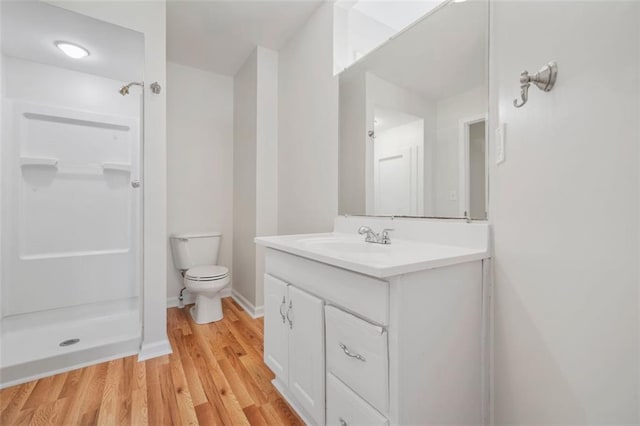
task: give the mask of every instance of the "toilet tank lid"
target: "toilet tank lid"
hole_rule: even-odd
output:
[[[189,232],[174,234],[173,233],[172,238],[181,239],[196,238],[215,237],[219,237],[223,234],[217,231],[211,231],[209,232]]]

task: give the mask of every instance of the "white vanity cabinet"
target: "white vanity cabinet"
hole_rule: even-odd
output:
[[[406,235],[411,236],[426,228],[430,237],[443,239],[434,244],[397,239],[388,247],[375,246],[342,233],[272,237],[261,237],[255,240],[265,246],[265,327],[264,360],[276,376],[274,384],[305,422],[314,425],[480,425],[488,423],[488,372],[485,340],[488,314],[488,226],[421,223],[419,230],[412,222],[407,225]],[[403,223],[395,219],[396,232],[402,231]],[[376,228],[390,227],[383,221]]]
[[[309,416],[318,425],[324,424],[325,411],[324,366],[325,361],[324,346],[324,301],[265,273],[264,284],[265,309],[264,332],[264,361],[276,375],[278,389],[286,396],[295,400],[295,406],[304,410],[305,416]]]

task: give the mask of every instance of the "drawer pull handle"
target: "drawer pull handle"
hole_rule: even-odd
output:
[[[344,419],[340,417],[339,420],[341,426],[347,426],[348,424]]]
[[[342,349],[344,353],[348,356],[364,362],[366,362],[366,360],[362,355],[353,353],[351,352],[350,351],[347,346],[342,343],[339,343],[340,348]]]
[[[285,315],[283,312],[283,307],[286,307],[286,303],[285,298],[283,295],[283,299],[279,309],[280,315],[281,315],[283,324],[285,324]]]

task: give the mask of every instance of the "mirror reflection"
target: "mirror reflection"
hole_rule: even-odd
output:
[[[486,219],[487,203],[487,160],[486,156],[488,95],[488,4],[485,0],[460,3],[446,3],[435,9],[414,25],[354,64],[340,75],[340,186],[339,213],[353,215],[449,217]]]

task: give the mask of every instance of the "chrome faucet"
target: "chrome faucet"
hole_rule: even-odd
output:
[[[382,231],[379,235],[370,228],[371,227],[365,226],[361,226],[358,230],[359,235],[366,235],[365,242],[381,244],[391,244],[391,240],[389,234],[390,231],[393,231],[393,229],[387,228],[382,230]]]

